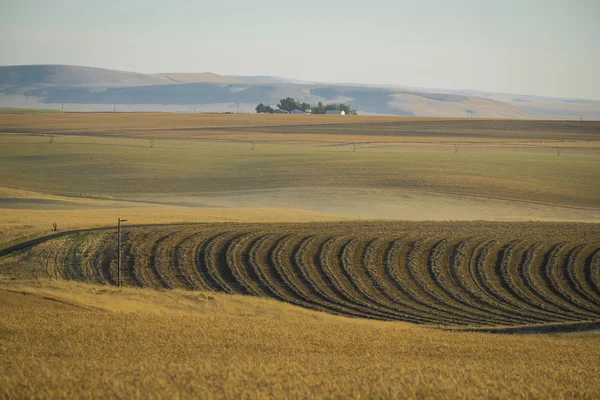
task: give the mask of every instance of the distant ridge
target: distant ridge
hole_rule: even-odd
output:
[[[532,119],[572,118],[585,113],[588,119],[600,119],[600,102],[539,98],[524,96],[510,98],[505,95],[464,91],[436,91],[432,89],[417,90],[382,85],[336,84],[306,82],[287,78],[263,76],[224,76],[209,72],[199,73],[168,73],[148,74],[91,67],[64,65],[26,65],[22,66],[0,66],[0,107],[61,108],[66,104],[68,110],[83,111],[107,111],[119,104],[119,111],[142,111],[225,112],[254,112],[254,107],[259,103],[274,105],[282,98],[291,97],[313,104],[324,102],[344,102],[358,109],[359,113],[369,114],[409,116],[421,116]]]

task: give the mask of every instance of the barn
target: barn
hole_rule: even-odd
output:
[[[328,115],[345,115],[345,111],[341,110],[327,110],[326,113]]]
[[[275,109],[273,112],[273,114],[289,114],[289,112],[285,110],[279,109]]]
[[[290,110],[290,114],[299,114],[303,115],[307,114],[306,112],[301,110],[295,109],[291,111]]]

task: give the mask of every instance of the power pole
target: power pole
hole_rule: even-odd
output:
[[[116,102],[114,102],[113,106],[114,104],[113,113],[116,113]]]
[[[119,217],[118,220],[118,264],[117,273],[118,277],[117,282],[119,288],[121,285],[121,259],[122,261],[121,252],[121,224],[122,222],[126,222],[128,221]]]

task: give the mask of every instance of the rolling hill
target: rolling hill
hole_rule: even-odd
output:
[[[283,78],[263,76],[224,76],[212,73],[171,73],[149,74],[67,65],[0,66],[0,105],[7,107],[64,108],[71,111],[112,111],[115,103],[119,106],[118,111],[238,112],[253,113],[256,103],[276,104],[280,98],[292,97],[314,104],[318,102],[345,102],[358,109],[361,114],[419,116],[468,117],[471,109],[473,117],[522,119],[545,118],[570,118],[582,112],[575,102],[566,103],[545,98],[543,103],[520,102],[495,94],[450,93],[449,91],[417,90],[387,86],[315,83]],[[595,116],[600,104],[584,104],[588,113]]]

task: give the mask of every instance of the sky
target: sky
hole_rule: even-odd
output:
[[[87,0],[0,0],[0,65],[63,64],[89,66],[147,73],[170,72],[212,72],[224,75],[268,75],[322,82],[389,84],[413,87],[460,89],[600,100],[600,0],[505,0],[501,1],[443,0],[300,1],[296,3],[267,0],[258,1],[228,0],[217,1]]]

